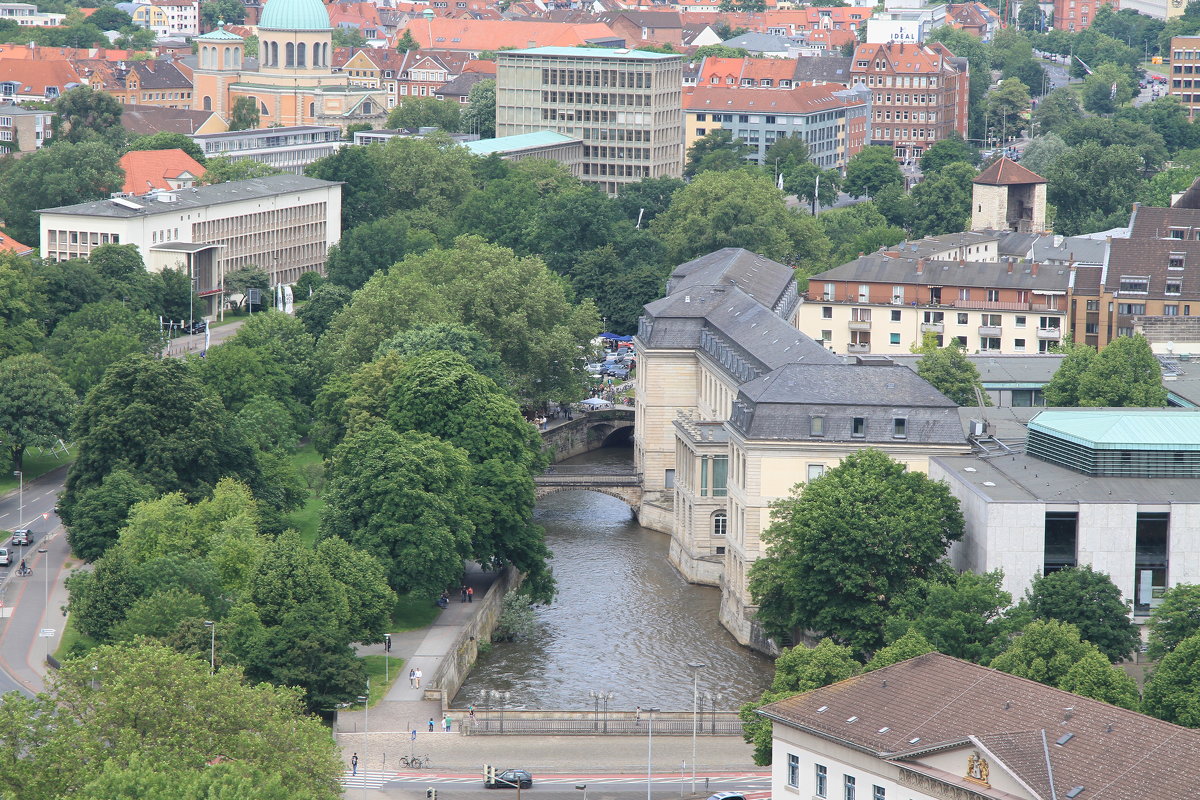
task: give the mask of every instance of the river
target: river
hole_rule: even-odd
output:
[[[719,589],[688,584],[667,561],[669,536],[638,525],[629,507],[617,499],[587,491],[560,491],[540,500],[535,517],[544,527],[559,591],[554,604],[536,609],[537,632],[530,641],[496,644],[480,659],[454,701],[455,706],[487,705],[482,693],[488,689],[510,692],[506,704],[508,708],[593,710],[592,692],[612,693],[611,709],[659,707],[665,710],[690,710],[694,698],[690,662],[703,662],[697,681],[702,707],[728,710],[756,697],[769,685],[773,672],[772,660],[740,645],[717,623]],[[629,463],[630,448],[605,448],[562,463]]]

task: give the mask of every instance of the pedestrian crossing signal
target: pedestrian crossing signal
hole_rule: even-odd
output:
[[[437,790],[431,787],[428,787],[426,793],[426,797],[430,800],[436,800],[437,796]]]
[[[490,765],[484,765],[484,777],[486,782],[490,783],[494,783],[496,779],[496,774],[495,767]]]

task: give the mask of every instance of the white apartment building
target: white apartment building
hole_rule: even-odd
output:
[[[342,130],[337,126],[283,126],[239,131],[192,135],[192,139],[203,151],[206,157],[222,156],[237,159],[247,158],[293,174],[303,174],[304,167],[320,158],[333,154],[347,144],[342,138]]]
[[[19,26],[28,27],[36,27],[43,26],[47,27],[60,26],[65,21],[66,13],[40,12],[36,5],[23,3],[0,3],[0,20],[8,20],[15,21]]]
[[[268,272],[272,285],[293,283],[306,271],[323,271],[328,248],[339,240],[341,225],[341,184],[294,175],[282,175],[138,196],[118,197],[40,211],[40,246],[43,257],[55,261],[85,257],[102,244],[135,244],[152,272],[168,268],[185,269],[194,276],[199,296],[209,299],[206,313],[215,313],[225,273],[251,264]]]

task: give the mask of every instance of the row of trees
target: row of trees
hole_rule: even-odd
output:
[[[787,649],[777,661],[775,681],[759,701],[743,707],[747,741],[755,743],[757,763],[770,763],[770,725],[753,712],[761,705],[927,652],[937,651],[1128,708],[1141,709],[1171,721],[1200,725],[1200,716],[1192,715],[1185,697],[1200,684],[1200,670],[1186,660],[1200,650],[1200,587],[1176,587],[1151,622],[1153,652],[1167,655],[1141,698],[1133,680],[1116,663],[1130,657],[1142,640],[1120,592],[1108,576],[1084,566],[1037,576],[1019,604],[1002,587],[1002,573],[955,573],[945,559],[948,547],[963,536],[963,519],[957,502],[944,484],[907,470],[879,450],[865,449],[849,456],[837,467],[802,486],[774,506],[771,526],[762,535],[769,552],[752,566],[749,589],[759,609],[757,617],[770,635],[791,637],[799,631],[823,639],[817,647]]]

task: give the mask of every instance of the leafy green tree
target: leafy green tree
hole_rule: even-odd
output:
[[[674,195],[668,209],[654,220],[650,229],[666,246],[668,257],[675,264],[724,247],[742,247],[776,260],[795,265],[803,274],[809,274],[827,262],[828,242],[820,226],[807,214],[798,214],[788,209],[782,194],[767,177],[740,170],[699,175]]]
[[[865,448],[846,457],[840,464],[773,507],[772,525],[761,535],[769,551],[750,568],[750,593],[760,608],[757,617],[770,634],[785,634],[797,629],[813,630],[865,652],[881,644],[883,625],[894,599],[909,588],[913,581],[935,573],[949,545],[963,536],[963,519],[956,502],[944,485],[906,468],[878,450]]]
[[[252,486],[262,481],[251,447],[234,439],[229,433],[226,413],[218,400],[207,393],[186,364],[177,360],[132,356],[113,364],[83,402],[71,436],[77,447],[77,456],[68,473],[65,492],[59,502],[59,514],[67,526],[74,524],[73,512],[82,492],[99,485],[112,470],[123,469],[161,492],[181,491],[194,499],[206,495],[222,475],[239,475]]]
[[[842,189],[854,197],[874,196],[885,187],[893,185],[903,185],[903,176],[890,148],[882,146],[866,146],[849,160],[846,169],[846,178]]]
[[[1122,108],[1118,114],[1122,117],[1126,116],[1143,123],[1163,138],[1166,148],[1172,155],[1200,145],[1200,126],[1194,125],[1190,117],[1189,109],[1182,104],[1177,97],[1166,95],[1138,108]]]
[[[313,292],[321,286],[326,283],[326,278],[321,273],[311,270],[301,274],[293,286],[293,289],[296,300],[301,301],[309,298]]]
[[[640,221],[642,227],[648,226],[655,218],[669,207],[673,195],[685,185],[681,179],[666,176],[655,178],[644,178],[640,181],[623,186],[620,194],[616,199],[616,203],[624,218],[636,224]]]
[[[35,800],[72,796],[109,770],[138,763],[152,764],[154,771],[201,775],[211,769],[210,762],[223,761],[246,765],[263,783],[281,783],[293,797],[333,800],[341,795],[337,777],[343,769],[331,738],[318,719],[302,715],[298,690],[246,684],[237,668],[225,668],[210,677],[208,663],[153,643],[95,647],[85,658],[71,659],[49,676],[49,691],[30,699],[11,693],[0,708],[0,738],[6,751],[23,753],[23,757],[7,759],[0,769],[0,784],[5,794]]]
[[[351,290],[331,282],[317,288],[307,302],[297,310],[296,316],[314,338],[320,338],[328,328],[335,314],[351,301]]]
[[[968,144],[957,131],[953,131],[948,137],[937,142],[926,150],[920,161],[920,169],[927,174],[937,171],[948,164],[961,162],[973,166],[979,162],[979,155],[978,150]]]
[[[81,86],[64,92],[54,103],[55,115],[52,120],[53,140],[79,143],[96,136],[105,139],[111,138],[114,132],[122,131],[121,122],[122,106],[113,96],[86,86]]]
[[[132,17],[127,13],[113,6],[107,6],[96,9],[88,19],[93,24],[105,31],[116,31],[133,25]]]
[[[1144,336],[1139,334],[1131,337],[1125,336],[1116,338],[1097,354],[1079,380],[1079,404],[1083,406],[1108,407],[1164,407],[1167,401],[1167,392],[1162,385],[1161,368]]]
[[[210,763],[203,771],[184,769],[163,770],[151,761],[134,756],[124,766],[114,762],[105,763],[101,774],[71,795],[76,800],[104,800],[115,797],[136,797],[140,800],[209,800],[216,797],[236,797],[240,800],[308,800],[322,795],[307,793],[295,793],[287,787],[283,776],[278,774],[265,776],[247,763],[226,761]]]
[[[1084,79],[1082,98],[1084,108],[1095,114],[1111,114],[1118,108],[1131,100],[1135,92],[1134,83],[1128,72],[1113,64],[1100,64],[1093,72]]]
[[[431,97],[410,97],[398,104],[389,114],[387,124],[389,128],[415,129],[425,127],[436,127],[448,133],[455,133],[461,131],[462,121],[462,113],[461,104],[455,101],[441,100]]]
[[[123,186],[124,176],[118,162],[119,158],[115,149],[102,141],[87,141],[76,144],[65,140],[25,155],[6,168],[0,166],[4,188],[0,195],[0,219],[4,220],[5,231],[20,242],[33,243],[39,242],[39,227],[37,210],[75,204],[91,200],[105,198]]]
[[[913,227],[913,234],[920,237],[938,235],[966,230],[970,223],[973,180],[977,173],[973,166],[960,162],[947,165],[932,175],[928,176],[912,189],[911,196],[915,212],[915,223]]]
[[[51,331],[68,315],[79,310],[84,306],[105,299],[104,281],[86,259],[71,259],[60,261],[38,259],[34,263],[31,278],[40,284],[45,295],[45,307],[37,312],[46,328]],[[6,272],[11,263],[7,258],[0,258],[0,271]],[[16,272],[5,277],[21,277],[21,272]],[[21,295],[25,290],[18,290]]]
[[[126,304],[113,300],[97,303],[89,303],[57,325],[46,343],[46,353],[71,389],[82,397],[101,380],[106,370],[113,364],[130,355],[151,355],[162,346],[162,338],[157,324],[147,311],[132,311]]]
[[[317,559],[326,565],[333,579],[343,586],[348,606],[348,617],[344,626],[351,641],[366,643],[382,643],[391,621],[391,613],[396,603],[396,596],[389,587],[383,566],[378,559],[361,550],[356,550],[341,538],[330,538],[322,541],[317,548]]]
[[[224,182],[245,180],[281,174],[281,170],[270,165],[247,157],[235,159],[229,156],[217,156],[207,160],[203,183],[208,184],[216,184]]]
[[[1124,145],[1135,151],[1141,160],[1142,175],[1147,175],[1159,170],[1169,155],[1165,139],[1147,123],[1119,116],[1112,117],[1086,116],[1078,119],[1062,131],[1063,138],[1069,145],[1076,147],[1087,142],[1095,142],[1107,148],[1112,145]]]
[[[342,182],[342,228],[344,232],[385,214],[383,199],[387,193],[385,175],[378,167],[370,147],[343,147],[332,154],[317,160],[305,167],[305,174],[313,178]]]
[[[1012,596],[1001,588],[1003,577],[999,570],[981,575],[971,572],[958,573],[948,580],[923,580],[917,582],[895,602],[893,614],[884,625],[886,640],[893,641],[911,631],[917,632],[938,651],[954,657],[979,663],[988,663],[1006,646],[1010,637],[1028,621],[1029,615],[1025,607],[1012,608]]]
[[[1032,122],[1039,136],[1049,133],[1060,133],[1081,117],[1082,111],[1077,95],[1068,87],[1062,87],[1052,91],[1040,100],[1039,104],[1032,114]]]
[[[254,289],[265,292],[270,286],[270,278],[263,268],[252,265],[248,265],[225,273],[223,280],[223,290],[226,294],[240,296],[239,307],[243,304],[250,305],[250,291]]]
[[[831,265],[839,265],[854,259],[859,253],[871,253],[882,247],[892,246],[906,240],[906,233],[903,228],[892,226],[871,200],[844,207],[826,210],[817,218],[832,244]]]
[[[1126,223],[1130,205],[1141,189],[1143,160],[1134,149],[1123,145],[1104,147],[1093,141],[1087,141],[1061,155],[1051,163],[1044,176],[1048,181],[1047,199],[1056,209],[1056,230],[1064,235],[1074,235]]]
[[[420,46],[412,35],[411,31],[406,29],[401,37],[397,40],[396,49],[401,52],[417,51]]]
[[[1192,584],[1177,584],[1166,591],[1159,606],[1153,610],[1146,624],[1149,632],[1147,656],[1153,660],[1159,660],[1172,651],[1184,640],[1200,632],[1200,585]]]
[[[410,224],[414,227],[435,231],[444,226],[474,187],[473,166],[477,158],[442,131],[434,135],[422,137],[396,137],[381,145],[365,148],[374,168],[384,177],[384,191],[373,199],[378,208],[375,216],[384,216],[399,210],[410,210]]]
[[[239,97],[235,101],[231,110],[228,131],[237,131],[255,129],[260,127],[260,114],[257,101],[250,97]]]
[[[388,217],[365,223],[346,232],[338,243],[331,247],[327,256],[327,274],[331,282],[352,290],[360,289],[372,275],[393,265],[411,251],[419,252],[427,248],[429,243],[418,237],[416,241],[410,240],[408,223],[404,214],[399,213]]]
[[[719,171],[739,169],[747,165],[746,156],[750,155],[751,149],[742,139],[734,139],[731,131],[719,128],[711,131],[693,142],[687,151],[687,158],[684,171],[685,176],[691,177],[706,171]]]
[[[205,357],[195,361],[194,370],[197,377],[218,396],[229,411],[236,414],[253,397],[263,394],[270,396],[291,399],[290,391],[291,382],[282,367],[265,354],[261,354],[250,348],[222,346],[210,348]]]
[[[1063,690],[1135,711],[1139,709],[1140,699],[1137,683],[1122,669],[1108,662],[1104,655],[1098,652],[1090,652],[1069,668],[1057,687]]]
[[[535,403],[547,399],[577,400],[583,393],[584,381],[578,350],[600,331],[600,318],[591,302],[572,304],[564,280],[548,270],[539,258],[516,256],[511,250],[487,243],[477,237],[460,237],[452,247],[408,256],[389,270],[375,274],[347,307],[338,314],[318,345],[319,357],[327,371],[352,369],[373,358],[380,344],[404,329],[441,322],[461,324],[479,331],[507,367],[512,392]]]
[[[813,648],[799,646],[785,649],[776,660],[774,677],[770,688],[755,702],[743,705],[738,714],[743,723],[743,736],[746,742],[754,745],[754,762],[763,767],[772,763],[772,739],[771,722],[755,712],[762,706],[853,677],[862,671],[861,665],[855,661],[850,648],[838,645],[830,639],[823,639]]]
[[[926,39],[926,43],[940,42],[946,45],[955,56],[968,59],[968,139],[982,139],[984,135],[984,116],[983,111],[992,78],[992,71],[995,66],[992,62],[992,50],[977,37],[964,30],[945,25],[931,31]]]
[[[44,356],[31,353],[9,357],[0,362],[0,439],[10,452],[12,469],[23,470],[23,454],[29,446],[48,447],[67,437],[78,403],[77,397]]]
[[[487,79],[478,82],[469,90],[467,107],[462,111],[460,126],[464,132],[478,134],[481,139],[493,138],[495,134],[496,106],[496,83],[494,79]]]
[[[68,538],[73,554],[86,561],[96,561],[117,539],[119,530],[124,527],[129,511],[135,504],[153,499],[157,493],[149,483],[140,480],[128,470],[118,468],[104,477],[100,484],[80,493],[74,509],[73,523],[68,532]]]
[[[246,401],[237,413],[233,422],[239,436],[263,452],[282,452],[297,445],[299,433],[296,421],[291,410],[281,402],[269,396],[258,394]]]
[[[144,151],[178,149],[182,150],[202,165],[206,163],[206,157],[201,147],[190,137],[184,134],[162,131],[153,134],[138,136],[131,141],[125,148],[129,151]]]
[[[1043,31],[1046,24],[1046,14],[1041,10],[1040,6],[1036,0],[1022,0],[1018,14],[1018,25],[1021,30],[1026,31]]]
[[[749,57],[749,52],[743,48],[732,47],[722,44],[713,44],[699,47],[692,55],[692,59],[698,59],[710,57],[719,58],[744,58]]]
[[[1047,406],[1056,407],[1074,407],[1082,405],[1080,391],[1080,381],[1090,368],[1096,357],[1096,349],[1088,345],[1069,342],[1065,342],[1057,349],[1067,354],[1044,389],[1044,396]]]
[[[874,670],[916,657],[936,650],[936,648],[915,629],[910,629],[907,633],[875,652],[871,659],[865,666],[866,671]]]
[[[1030,108],[1030,96],[1029,87],[1018,78],[1012,77],[1002,81],[998,87],[988,93],[986,103],[989,134],[994,141],[1005,142],[1020,136],[1027,124],[1023,116]]]
[[[1073,666],[1091,653],[1100,653],[1094,645],[1081,639],[1079,629],[1069,623],[1050,619],[1032,621],[1021,633],[1000,655],[993,659],[990,666],[998,670],[1053,686],[1058,686]]]
[[[368,42],[360,30],[341,27],[334,27],[332,34],[332,43],[334,47],[351,48],[365,48]]]
[[[499,357],[486,340],[478,331],[460,324],[448,323],[437,323],[432,325],[416,327],[398,333],[389,340],[380,345],[379,356],[394,353],[404,358],[418,356],[438,351],[443,351],[461,355],[473,370],[503,386],[505,380],[504,367]]]
[[[1085,640],[1091,642],[1114,663],[1129,658],[1140,642],[1139,628],[1130,620],[1128,603],[1122,599],[1120,590],[1105,573],[1095,572],[1090,565],[1060,570],[1034,579],[1027,594],[1029,609],[1035,618],[1066,622],[1075,626]]]
[[[944,347],[937,347],[936,334],[925,334],[921,346],[913,351],[923,354],[917,363],[916,372],[943,394],[960,406],[977,405],[981,396],[985,405],[991,406],[991,400],[983,389],[978,370],[967,358],[961,347],[955,341]]]
[[[222,21],[226,24],[241,25],[245,19],[245,7],[237,0],[205,0],[200,7],[200,14],[203,25],[206,30],[211,30],[217,27],[218,23]]]
[[[400,433],[383,424],[352,431],[334,452],[328,464],[329,483],[320,527],[323,538],[338,536],[375,556],[384,564],[391,587],[399,593],[417,592],[432,598],[461,578],[463,558],[469,555],[473,529],[467,512],[471,468],[465,451],[428,434],[412,431]]]
[[[279,399],[284,402],[292,401],[309,402],[314,395],[316,381],[314,359],[315,341],[302,322],[290,315],[277,311],[268,311],[254,316],[241,326],[235,335],[222,346],[251,351],[268,360],[273,367],[281,371],[287,383],[287,387]],[[263,392],[249,392],[250,397]]]
[[[1170,652],[1165,655],[1154,670],[1146,684],[1143,697],[1143,712],[1167,721],[1193,728],[1200,727],[1200,633],[1184,639]]]
[[[1049,132],[1035,137],[1025,149],[1022,154],[1021,165],[1038,174],[1046,171],[1056,158],[1068,151],[1069,147],[1063,139],[1055,133]]]

